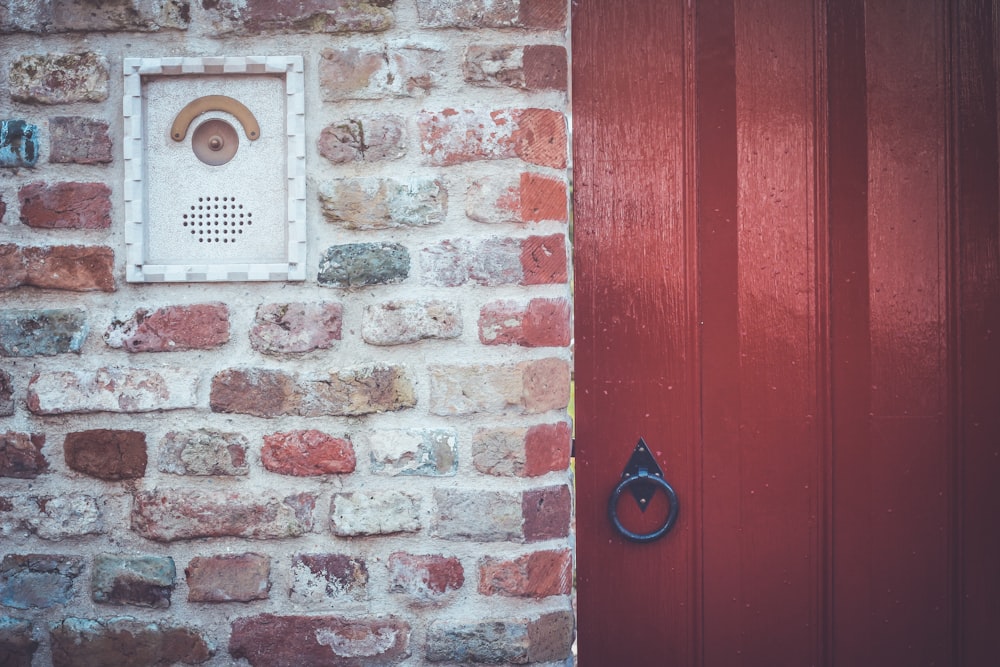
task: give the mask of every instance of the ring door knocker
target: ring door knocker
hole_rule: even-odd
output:
[[[664,479],[663,472],[641,437],[622,473],[622,479],[611,494],[608,505],[608,513],[611,523],[622,536],[631,541],[643,543],[655,541],[668,533],[676,521],[679,510],[679,505],[676,493],[670,484]],[[666,493],[669,504],[669,511],[665,522],[657,529],[649,533],[636,533],[624,527],[618,516],[617,507],[620,497],[626,489],[630,490],[641,511],[645,512],[653,495],[660,488]]]

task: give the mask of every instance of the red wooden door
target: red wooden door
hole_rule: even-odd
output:
[[[997,96],[1000,11],[995,0],[577,0],[573,2],[574,235],[576,274],[577,491],[580,665],[773,666],[991,666],[1000,664],[1000,213]],[[646,545],[626,541],[610,526],[606,503],[638,438],[643,437],[679,496],[680,518],[667,537]],[[626,493],[618,505],[624,524],[646,532],[665,516],[662,492],[643,514]]]

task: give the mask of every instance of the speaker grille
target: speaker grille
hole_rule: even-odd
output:
[[[232,196],[221,196],[213,195],[198,197],[197,202],[190,205],[189,212],[182,214],[182,227],[201,243],[235,243],[245,232],[249,232],[252,225],[252,213],[248,210]]]

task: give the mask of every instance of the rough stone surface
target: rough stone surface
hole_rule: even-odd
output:
[[[437,300],[395,300],[366,306],[362,322],[362,338],[369,344],[383,346],[405,344],[427,339],[447,339],[458,338],[462,334],[463,326],[460,308],[456,302]]]
[[[382,242],[378,243],[360,243],[332,246],[321,254],[317,281],[323,286],[344,288],[399,283],[408,278],[410,267],[410,255],[406,248],[399,243]]]
[[[248,439],[240,433],[215,431],[208,429],[176,431],[168,432],[159,443],[158,468],[161,472],[178,475],[207,476],[240,476],[249,474],[249,466],[247,458]]]
[[[320,155],[336,165],[359,161],[373,162],[399,159],[406,154],[407,141],[405,120],[401,116],[387,115],[376,115],[351,118],[330,125],[322,130],[317,145]]]
[[[114,277],[114,253],[110,248],[97,246],[19,246],[12,244],[0,244],[0,290],[24,286],[83,292],[96,291],[114,292],[116,288]]]
[[[165,367],[158,371],[132,368],[106,367],[91,371],[58,371],[37,373],[29,382],[27,404],[32,413],[41,415],[97,412],[101,411],[127,413],[195,407],[197,399],[198,373],[184,368]]]
[[[485,542],[510,540],[517,541],[523,537],[523,523],[521,495],[513,492],[460,489],[435,489],[434,496],[436,509],[433,530],[435,536],[448,540],[469,540]]]
[[[261,462],[267,470],[281,474],[299,476],[310,476],[349,473],[355,471],[356,459],[353,446],[349,440],[331,436],[316,429],[276,433],[264,436],[264,444],[261,454]]]
[[[17,102],[54,105],[81,102],[103,102],[109,97],[109,68],[107,58],[93,51],[67,54],[51,53],[40,55],[24,55],[14,61],[9,69],[9,82],[11,98]]]
[[[111,190],[105,183],[81,182],[64,182],[58,183],[34,182],[22,186],[18,192],[20,204],[20,221],[28,227],[42,229],[108,229],[111,225]]]
[[[211,657],[212,652],[206,640],[194,629],[164,625],[156,622],[140,621],[126,617],[99,620],[69,617],[50,624],[53,667],[107,667],[113,665],[124,667],[153,667],[158,665],[189,664],[201,664]]]
[[[7,431],[0,435],[0,477],[27,479],[34,479],[39,475],[48,471],[48,462],[42,452],[46,438],[44,434]]]
[[[132,352],[161,352],[197,349],[211,349],[225,344],[229,339],[229,310],[222,302],[166,307],[151,311],[139,309],[125,321],[114,321],[105,332],[104,338],[108,346]]]
[[[14,391],[13,382],[9,373],[0,368],[0,417],[14,415],[14,399],[13,401]]]
[[[327,49],[322,52],[318,73],[320,86],[325,102],[337,102],[347,100],[377,100],[387,98],[423,97],[439,84],[444,67],[443,56],[435,47],[413,45],[379,51],[365,50],[353,46],[341,49]]]
[[[331,553],[299,554],[293,558],[290,596],[293,601],[302,604],[327,604],[334,600],[347,598],[359,601],[366,599],[369,574],[365,560],[352,555]]]
[[[216,0],[203,3],[206,9],[217,9],[220,20],[215,23],[215,34],[224,35],[228,33],[253,34],[264,32],[291,33],[359,33],[382,32],[394,26],[394,16],[392,10],[393,0],[306,0],[302,2],[290,3],[273,0]]]
[[[427,630],[426,651],[427,659],[434,662],[495,664],[500,663],[523,664],[529,662],[529,642],[527,622],[514,620],[498,620],[467,623],[448,621],[434,621]]]
[[[334,493],[331,502],[330,522],[332,531],[335,535],[348,536],[382,535],[405,532],[416,532],[421,529],[420,504],[420,497],[415,494],[402,491],[372,491],[364,492]]]
[[[368,436],[367,441],[370,454],[372,473],[392,476],[403,475],[434,476],[455,475],[458,467],[457,434],[454,429],[409,429],[379,431]]]
[[[164,609],[170,606],[171,594],[175,584],[176,571],[173,559],[169,557],[153,556],[120,556],[109,554],[97,554],[94,559],[91,583],[91,595],[94,602],[118,605],[128,605]]]
[[[422,150],[431,166],[448,166],[473,161],[519,158],[531,164],[564,170],[567,162],[567,138],[565,117],[561,112],[549,109],[530,108],[526,109],[505,109],[490,111],[446,109],[440,112],[423,111],[418,118]]]
[[[532,299],[526,306],[513,301],[499,301],[486,304],[481,310],[478,324],[480,342],[487,345],[517,345],[527,347],[567,347],[571,341],[570,302],[564,298],[558,299]]]
[[[147,459],[145,433],[136,431],[97,429],[80,432],[67,433],[64,443],[64,454],[67,466],[71,469],[103,480],[112,481],[142,478],[145,474]]]
[[[375,618],[347,618],[335,616],[281,616],[263,614],[239,619],[232,624],[229,652],[234,659],[244,658],[254,667],[284,667],[292,665],[299,667],[374,667],[397,664],[407,657],[410,629],[407,623],[395,617]]]
[[[59,541],[66,538],[102,533],[104,529],[104,512],[97,498],[83,493],[70,492],[54,496],[41,495],[21,496],[0,496],[0,537],[10,539],[15,536],[23,538],[25,534],[33,534],[45,540]]]
[[[267,599],[270,588],[270,558],[265,555],[254,553],[245,553],[192,558],[185,572],[188,588],[188,602],[249,602],[255,600]]]
[[[441,555],[420,555],[401,552],[391,554],[388,562],[389,576],[389,593],[404,594],[413,604],[439,604],[451,599],[453,592],[458,590],[465,584],[464,570],[458,558]]]
[[[109,124],[104,120],[75,116],[54,116],[49,119],[49,132],[50,138],[49,163],[106,164],[111,162],[113,145],[109,133]]]
[[[84,568],[84,559],[79,556],[48,554],[6,554],[0,564],[0,605],[17,609],[46,608],[67,603],[72,601],[74,580],[81,574]],[[0,647],[0,659],[4,655]]]
[[[305,353],[320,349],[329,349],[342,335],[343,308],[341,304],[332,302],[317,302],[315,303],[275,303],[262,305],[257,310],[250,334],[250,340],[252,348],[264,354]]]
[[[547,220],[566,222],[568,215],[568,198],[566,181],[561,178],[554,178],[526,171],[518,176],[504,175],[478,179],[471,184],[466,194],[466,216],[473,220],[489,224],[510,223],[529,223]]]
[[[230,369],[219,373],[212,380],[210,403],[213,411],[247,414],[264,417],[291,415],[314,417],[331,415],[352,416],[404,409],[415,405],[414,386],[402,368],[376,364],[330,373],[319,373],[294,376],[283,372],[260,369]]]
[[[410,179],[406,181],[386,178],[362,178],[358,179],[341,179],[321,184],[318,190],[319,199],[324,217],[327,221],[349,229],[369,230],[402,227],[419,227],[443,223],[447,213],[447,191],[440,179]]]
[[[553,30],[565,27],[567,18],[566,3],[556,0],[465,0],[458,2],[451,0],[422,0],[417,4],[418,12],[418,20],[421,26],[432,28],[462,28],[466,29],[487,28],[519,28]]]
[[[479,581],[478,590],[480,594],[532,598],[536,599],[558,595],[569,595],[572,587],[572,558],[569,550],[554,550],[530,553],[511,559],[488,557],[481,559],[479,563]]]
[[[32,667],[33,657],[39,645],[33,634],[33,625],[30,621],[6,616],[0,616],[0,663],[8,667]]]
[[[134,494],[131,516],[131,529],[141,536],[155,541],[166,542],[204,537],[239,537],[257,539],[275,539],[300,536],[311,530],[316,497],[312,494],[302,493],[282,498],[275,494],[266,492],[248,493],[223,491],[175,490],[155,490]]]
[[[571,493],[569,487],[560,485],[525,491],[522,502],[524,539],[529,542],[565,537],[569,534],[572,505]]]
[[[89,333],[89,328],[85,311],[80,309],[47,309],[43,310],[0,310],[0,357],[24,357],[70,353],[79,353]]]
[[[5,12],[0,9],[0,32],[24,32],[38,34],[48,34],[83,31],[157,31],[163,29],[187,29],[190,19],[190,3],[185,0],[131,0],[95,3],[85,0],[33,0],[27,3],[11,3],[18,11]]]
[[[439,415],[459,415],[483,412],[497,413],[508,412],[535,414],[566,407],[569,397],[570,375],[569,364],[563,359],[542,359],[513,365],[432,366],[428,369],[430,378],[430,412]]]

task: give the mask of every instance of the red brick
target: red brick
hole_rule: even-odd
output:
[[[64,182],[51,184],[43,182],[33,182],[19,188],[20,216],[21,222],[29,227],[47,229],[105,229],[111,226],[111,189],[103,183]]]
[[[215,0],[210,3],[205,0],[205,8],[220,9],[223,16],[232,22],[234,31],[243,34],[251,34],[267,31],[287,33],[327,33],[378,32],[385,31],[393,26],[394,18],[391,7],[394,0],[302,0],[298,2],[288,2],[284,0]]]
[[[251,345],[255,350],[267,354],[294,353],[303,353],[332,347],[334,342],[341,339],[343,310],[341,303],[321,302],[319,303],[278,303],[262,305],[257,310],[250,334]]]
[[[439,555],[419,555],[400,552],[391,554],[388,562],[389,576],[389,592],[405,594],[418,603],[429,603],[438,602],[448,597],[450,592],[459,590],[464,584],[464,570],[458,558]]]
[[[0,244],[0,289],[10,289],[24,285],[27,281],[27,268],[23,250],[20,246],[13,244]]]
[[[535,29],[558,30],[566,27],[567,17],[567,3],[562,0],[522,0],[519,7],[519,22],[526,28]]]
[[[212,349],[229,341],[229,314],[227,306],[221,302],[181,306],[169,306],[151,312],[140,308],[127,321],[114,321],[105,332],[104,338],[108,345],[114,348],[122,348],[129,352],[159,352],[198,349]]]
[[[104,620],[95,620],[69,617],[52,624],[50,631],[52,650],[52,667],[88,667],[120,665],[148,665],[199,664],[209,660],[213,651],[202,636],[192,628],[171,626],[123,617]]]
[[[549,472],[566,470],[569,464],[572,441],[572,428],[568,422],[560,422],[552,424],[540,424],[530,427],[525,437],[525,458],[524,475],[530,477],[543,475]]]
[[[566,240],[564,235],[558,234],[549,236],[534,236],[524,239],[521,244],[521,264],[523,272],[521,285],[554,284],[559,284],[568,282]]]
[[[267,599],[270,588],[270,558],[264,555],[253,553],[245,553],[192,558],[185,572],[188,588],[188,602],[227,602],[231,601],[246,602],[256,600]]]
[[[297,602],[318,602],[327,603],[329,599],[346,596],[359,600],[364,600],[369,577],[366,561],[362,558],[344,554],[322,553],[324,554],[299,554],[293,558],[290,596]]]
[[[98,429],[86,431],[67,433],[64,443],[64,453],[67,465],[71,469],[91,476],[110,481],[117,481],[125,479],[137,479],[144,476],[147,463],[145,433],[136,431]]]
[[[50,146],[49,161],[53,163],[103,164],[112,162],[112,143],[109,133],[109,125],[105,121],[75,116],[56,116],[49,119]]]
[[[14,414],[14,405],[13,396],[14,390],[11,375],[6,371],[0,368],[0,417],[5,416],[9,416]]]
[[[567,299],[533,299],[525,307],[510,301],[499,301],[488,304],[481,309],[479,321],[479,338],[482,343],[488,345],[518,345],[526,347],[564,347],[569,345],[571,336],[570,329],[570,305]]]
[[[33,622],[9,617],[7,621],[0,627],[0,659],[5,667],[31,667],[34,655],[39,645],[38,641],[33,638]]]
[[[563,222],[567,221],[567,187],[564,179],[548,177],[533,173],[527,172],[520,175],[520,215],[522,220],[526,222],[535,222],[545,220],[551,220]]]
[[[523,528],[525,541],[530,542],[566,537],[569,533],[572,500],[569,487],[563,485],[525,491],[522,497]]]
[[[18,269],[15,256],[1,263],[3,274],[0,278],[0,284],[9,287],[24,286],[73,291],[98,291],[115,292],[114,267],[114,253],[109,247],[66,245],[68,246],[23,247],[18,250],[22,258]],[[8,274],[8,261],[11,270]]]
[[[547,358],[526,362],[522,365],[523,373],[523,390],[522,401],[525,411],[531,413],[538,413],[566,408],[569,401],[570,377],[570,366],[565,360],[554,358]]]
[[[494,160],[518,157],[532,164],[562,169],[566,167],[567,145],[566,123],[563,113],[554,110],[529,108],[496,110],[489,112],[447,109],[440,112],[422,112],[418,120],[421,136],[421,147],[432,165],[445,166],[478,160]]]
[[[41,451],[45,443],[45,434],[23,433],[8,431],[0,435],[0,477],[27,479],[35,479],[38,475],[48,471],[48,463]]]
[[[488,557],[481,559],[479,565],[479,593],[485,595],[497,595],[515,597],[527,597],[536,599],[557,595],[567,595],[571,592],[572,580],[571,555],[569,550],[535,552],[512,559]]]
[[[486,223],[522,223],[549,220],[567,222],[567,187],[564,179],[549,177],[534,173],[526,172],[513,179],[508,175],[478,179],[468,188],[466,200],[466,215],[471,219]]]
[[[298,476],[308,476],[349,473],[354,471],[356,466],[355,454],[352,443],[346,439],[333,437],[317,430],[299,430],[268,435],[264,436],[264,444],[261,455],[262,463],[267,470],[282,474]]]
[[[568,84],[568,62],[566,50],[564,46],[539,44],[524,46],[523,62],[525,85],[530,90],[552,89],[566,91]],[[527,3],[528,7],[533,3]]]
[[[64,104],[76,102],[102,102],[109,97],[109,65],[106,56],[94,52],[31,54],[21,56],[10,65],[9,76],[9,87],[11,98],[15,101],[33,104]]]
[[[265,417],[294,413],[296,407],[301,401],[301,392],[293,376],[282,371],[265,369],[227,369],[215,375],[211,382],[210,404],[213,412],[239,413]]]
[[[326,101],[412,97],[425,95],[436,85],[439,71],[443,70],[443,57],[435,47],[401,46],[388,50],[362,50],[355,47],[340,49],[327,49],[322,52],[319,73],[320,86]]]
[[[409,625],[396,617],[370,618],[347,618],[335,616],[281,616],[264,614],[238,619],[233,624],[228,650],[233,658],[245,658],[252,667],[317,667],[326,666],[361,667],[396,664],[408,657]]]

